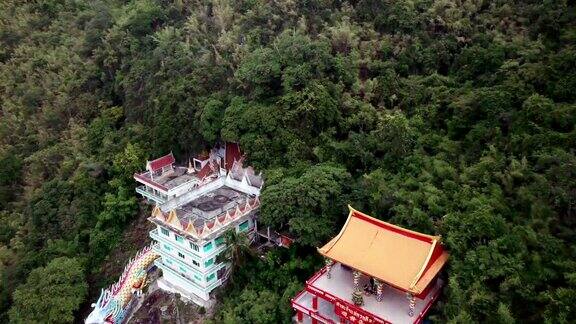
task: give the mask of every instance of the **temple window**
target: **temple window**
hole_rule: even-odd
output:
[[[184,254],[180,253],[181,252],[178,252],[178,256],[183,259],[185,258]]]
[[[163,235],[169,236],[169,232],[166,228],[162,227],[160,228]]]
[[[206,277],[207,281],[210,281],[214,279],[215,278],[215,274],[214,273],[210,274],[210,275]]]
[[[239,225],[239,231],[241,231],[241,232],[246,230],[249,226],[249,220],[247,220],[245,221]]]
[[[191,242],[190,243],[190,247],[195,251],[199,251],[199,247],[195,244]]]
[[[223,236],[221,236],[215,239],[215,243],[217,247],[224,244],[224,240],[225,241]]]
[[[206,252],[210,251],[213,247],[212,242],[207,243],[206,246],[205,244],[203,248],[204,252]]]
[[[175,238],[177,242],[181,243],[185,242],[184,241],[183,237],[175,234]]]
[[[204,267],[208,267],[211,266],[214,262],[214,258],[210,258],[212,259],[207,260],[204,265],[206,266]]]

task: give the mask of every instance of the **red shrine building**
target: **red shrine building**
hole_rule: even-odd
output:
[[[350,207],[350,212],[346,222],[338,235],[318,250],[326,259],[326,265],[306,282],[306,288],[290,301],[296,313],[296,321],[302,323],[420,323],[440,293],[444,282],[438,276],[449,256],[440,241],[440,236],[432,236],[416,232],[393,225],[362,213]]]

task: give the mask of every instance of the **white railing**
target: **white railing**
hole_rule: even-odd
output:
[[[168,253],[159,247],[154,247],[154,251],[160,255],[162,259],[169,259],[173,262],[188,269],[193,273],[203,277],[207,274],[203,272],[198,269],[195,268],[191,265],[185,262],[178,259],[179,258]]]
[[[164,271],[167,271],[177,276],[193,286],[197,289],[202,290],[200,291],[204,291],[208,288],[201,286],[191,278],[173,269],[161,260],[157,260],[156,259],[155,264]]]
[[[199,259],[203,259],[205,257],[198,251],[196,251],[185,244],[181,244],[175,241],[171,240],[167,237],[163,235],[161,235],[158,231],[158,229],[154,229],[149,232],[150,237],[160,242],[167,243],[193,256]]]
[[[136,192],[142,195],[143,196],[153,200],[161,204],[165,203],[166,200],[162,197],[159,195],[154,194],[154,193],[149,191],[145,189],[147,187],[143,186],[138,186],[140,187],[136,187]]]

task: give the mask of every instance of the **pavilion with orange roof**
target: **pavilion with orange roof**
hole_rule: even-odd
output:
[[[292,300],[292,306],[297,313],[298,322],[313,323],[420,323],[440,292],[444,281],[438,276],[449,258],[441,242],[441,237],[428,235],[409,230],[377,219],[349,207],[349,215],[339,234],[318,250],[326,259],[326,265],[306,282],[306,288]]]

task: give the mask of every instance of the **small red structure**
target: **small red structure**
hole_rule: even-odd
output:
[[[151,172],[155,172],[159,170],[162,170],[166,168],[171,168],[174,163],[175,163],[175,159],[172,153],[172,151],[170,154],[163,156],[152,161],[147,162],[147,169]]]
[[[237,143],[226,142],[225,145],[225,169],[229,171],[233,167],[234,163],[234,162],[239,161],[241,160],[242,156],[239,146]]]
[[[350,208],[350,214],[340,233],[318,251],[326,258],[326,265],[306,282],[306,288],[292,299],[292,306],[297,313],[296,318],[299,323],[420,323],[442,290],[443,282],[438,276],[448,258],[448,254],[444,249],[438,236],[432,236],[408,230],[382,221]]]
[[[290,246],[294,241],[293,239],[285,234],[280,234],[280,246],[285,247],[290,247]]]
[[[265,239],[269,242],[275,245],[280,247],[289,248],[294,241],[294,239],[286,233],[280,233],[268,227],[262,229],[257,231],[257,235]]]

